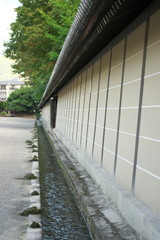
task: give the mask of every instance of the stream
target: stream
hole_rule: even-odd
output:
[[[55,156],[54,151],[51,146],[41,126],[38,128],[39,136],[39,156],[40,172],[41,194],[42,220],[42,232],[43,240],[91,240],[89,229],[77,204],[74,197],[70,187],[67,182]]]

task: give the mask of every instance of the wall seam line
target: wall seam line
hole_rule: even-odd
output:
[[[89,100],[88,115],[87,121],[87,126],[86,137],[85,150],[87,149],[87,144],[88,132],[88,128],[89,124],[88,123],[89,123],[90,113],[91,97],[92,89],[93,79],[94,65],[93,63],[92,68],[91,81],[90,79],[91,83],[90,88]]]
[[[95,140],[96,130],[97,116],[98,109],[99,97],[99,89],[100,85],[101,73],[102,60],[102,56],[100,59],[99,73],[98,84],[97,94],[96,109],[95,119],[94,126],[94,133],[93,138],[92,153],[92,158],[93,156],[94,150],[94,146]]]
[[[110,80],[111,71],[112,55],[112,49],[111,47],[109,59],[109,63],[108,78],[107,89],[106,93],[105,108],[104,123],[103,127],[104,131],[103,130],[102,144],[101,159],[101,168],[103,164],[103,162],[104,149],[105,133],[106,124],[107,114],[108,98],[109,94],[109,90]]]
[[[149,24],[149,17],[146,21],[145,31],[144,42],[144,48],[142,64],[141,81],[140,89],[139,104],[138,112],[137,123],[136,138],[135,145],[134,162],[133,168],[132,181],[132,188],[131,190],[134,195],[135,188],[136,174],[137,163],[138,157],[139,141],[140,129],[141,120],[142,110],[143,94],[144,86],[145,68],[146,64],[147,46],[148,42]]]
[[[83,127],[84,113],[85,107],[86,93],[86,91],[87,79],[88,69],[86,69],[85,78],[85,84],[84,97],[83,103],[83,107],[82,111],[83,109],[82,116],[82,125],[81,130],[80,143],[80,147],[82,143],[82,139]]]
[[[119,139],[119,132],[120,126],[121,110],[122,102],[123,88],[124,78],[125,66],[126,62],[125,61],[126,55],[127,41],[127,37],[125,37],[124,42],[123,60],[122,70],[121,83],[120,95],[119,102],[118,120],[117,127],[116,142],[115,151],[114,166],[113,173],[115,177],[116,172],[117,162],[117,160],[118,147]]]

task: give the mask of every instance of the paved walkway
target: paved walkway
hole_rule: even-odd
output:
[[[20,118],[0,118],[0,240],[15,240],[26,239],[26,231],[28,222],[28,218],[20,216],[19,213],[29,206],[30,190],[30,181],[24,180],[24,176],[31,171],[31,164],[29,161],[32,157],[32,151],[28,147],[25,141],[32,138],[32,132],[34,123],[34,119]]]

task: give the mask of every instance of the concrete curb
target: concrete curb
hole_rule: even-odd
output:
[[[41,219],[41,215],[36,215],[30,214],[28,217],[27,237],[27,240],[41,240],[42,238],[42,228]],[[39,195],[33,196],[31,195],[30,200],[30,206],[28,207],[32,207],[34,206],[38,208],[39,209],[41,209],[40,192],[39,172],[39,162],[37,161],[33,161],[32,164],[32,169],[31,171],[37,178],[33,180],[31,180],[30,193],[31,194],[32,194],[32,192],[36,191],[40,194]],[[30,225],[34,222],[35,222],[39,224],[40,226],[40,228],[31,228]],[[34,139],[33,143],[36,147],[32,150],[35,150],[36,151],[38,147],[38,139]],[[38,152],[33,152],[33,158],[36,156],[38,159]]]

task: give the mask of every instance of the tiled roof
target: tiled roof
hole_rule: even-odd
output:
[[[153,0],[93,0],[82,0],[74,21],[71,27],[58,58],[49,81],[46,88],[41,101],[40,106],[42,106],[47,102],[49,98],[55,95],[62,86],[66,83],[95,56],[113,39],[143,11],[146,7]]]

